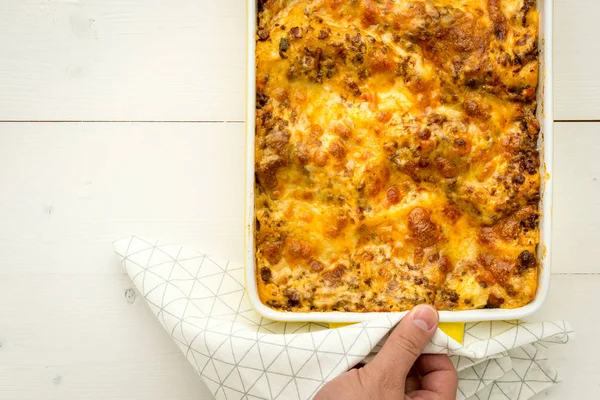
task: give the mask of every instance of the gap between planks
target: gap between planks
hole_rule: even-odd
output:
[[[246,122],[244,121],[235,120],[229,121],[217,121],[205,120],[201,121],[197,120],[179,120],[175,121],[165,120],[0,120],[0,123],[191,123],[206,124],[210,123],[229,124],[242,124]]]
[[[246,121],[238,120],[232,120],[228,121],[218,120],[0,120],[0,123],[191,123],[206,124],[210,123],[237,124],[242,124]],[[600,123],[600,119],[587,120],[554,120],[553,123]]]
[[[600,120],[554,120],[554,123],[596,123],[600,122]]]

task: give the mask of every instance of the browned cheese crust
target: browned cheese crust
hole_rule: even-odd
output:
[[[535,251],[539,243],[540,161],[537,146],[540,125],[535,115],[538,74],[538,17],[534,0],[317,0],[309,1],[269,0],[260,2],[257,35],[257,104],[255,157],[256,263],[259,294],[263,303],[276,310],[299,312],[322,311],[403,311],[423,302],[444,310],[523,307],[535,297],[539,264]]]

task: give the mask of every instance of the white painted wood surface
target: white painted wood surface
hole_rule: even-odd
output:
[[[0,0],[0,120],[119,120],[123,121],[156,120],[190,120],[239,121],[244,119],[245,6],[242,0],[162,0]]]
[[[555,0],[554,22],[555,26],[555,120],[600,120],[600,77],[598,66],[600,62],[600,23],[600,3],[596,0]]]
[[[174,399],[211,399],[208,391],[140,300],[124,296],[131,285],[111,252],[111,240],[132,233],[154,236],[191,246],[206,242],[217,253],[242,261],[243,124],[243,120],[244,54],[244,6],[242,0],[0,0],[0,122],[0,131],[0,400],[7,399]],[[596,241],[600,216],[600,122],[580,123],[556,123],[553,278],[549,300],[536,318],[569,319],[579,335],[569,346],[555,348],[550,355],[564,378],[563,384],[537,398],[600,398],[600,346],[592,345],[600,327],[598,320],[600,276],[600,251]],[[600,3],[590,0],[555,0],[556,120],[600,120],[600,78],[598,45]],[[138,121],[80,123],[24,121]],[[141,121],[194,121],[150,123]]]
[[[244,117],[244,58],[245,2],[241,0],[162,0],[0,0],[0,120],[148,121],[242,121]],[[600,75],[596,72],[600,59],[600,43],[597,39],[600,34],[600,6],[596,0],[555,0],[555,40],[556,120],[600,120]]]
[[[242,262],[243,206],[243,124],[233,123],[0,123],[0,222],[0,365],[0,383],[0,399],[36,399],[40,398],[75,399],[131,398],[166,399],[210,398],[208,392],[139,299],[130,304],[124,293],[132,287],[111,252],[111,240],[134,232],[192,245],[205,242],[218,254],[228,254],[232,260]],[[556,174],[553,284],[549,301],[537,318],[570,319],[580,335],[572,344],[553,350],[552,355],[566,380],[561,388],[549,392],[549,398],[559,398],[566,393],[600,393],[600,347],[590,348],[599,324],[596,315],[600,304],[597,291],[600,284],[594,230],[600,219],[596,178],[600,176],[600,165],[596,156],[600,141],[600,123],[556,123]]]

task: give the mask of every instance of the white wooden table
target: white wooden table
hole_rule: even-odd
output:
[[[111,240],[134,233],[194,246],[201,241],[234,260],[242,261],[244,86],[244,3],[240,0],[0,0],[0,399],[145,399],[210,399],[209,392],[139,299],[127,299],[125,293],[131,286],[112,253]],[[555,0],[556,110],[553,282],[549,301],[536,318],[568,319],[577,330],[578,338],[567,346],[553,349],[550,354],[565,382],[537,398],[600,398],[600,346],[591,347],[600,326],[600,245],[597,240],[600,219],[600,3],[595,0]]]

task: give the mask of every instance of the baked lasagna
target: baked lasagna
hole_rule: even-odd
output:
[[[330,311],[363,312],[403,311],[425,302],[444,310],[522,307],[535,297],[539,262],[535,252],[539,242],[540,160],[537,146],[540,126],[535,114],[539,64],[538,47],[538,14],[533,0],[259,0],[256,39],[255,248],[257,285],[261,302],[275,310],[297,312]]]

